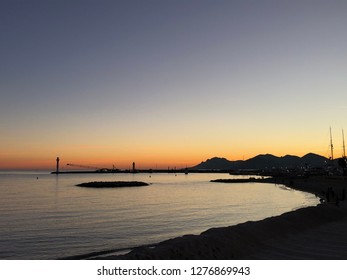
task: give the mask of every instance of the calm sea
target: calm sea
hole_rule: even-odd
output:
[[[293,190],[279,185],[250,183],[238,184],[225,184],[208,182],[212,179],[237,177],[226,174],[74,174],[51,175],[47,172],[31,172],[1,171],[0,178],[0,259],[53,259],[111,249],[120,249],[154,243],[186,234],[198,234],[209,228],[233,225],[250,220],[258,220],[303,207],[317,204],[318,200],[313,195]],[[150,186],[134,188],[96,189],[77,187],[78,183],[93,181],[115,181],[117,180],[132,180],[149,182]]]

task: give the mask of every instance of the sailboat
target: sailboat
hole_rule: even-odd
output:
[[[332,139],[331,126],[330,128],[330,145],[331,155],[329,159],[331,160],[332,163],[334,159],[333,154],[333,146]]]
[[[342,128],[342,134],[343,146],[342,157],[338,160],[338,164],[342,169],[342,175],[345,176],[347,175],[347,162],[345,150],[344,132],[344,131]]]

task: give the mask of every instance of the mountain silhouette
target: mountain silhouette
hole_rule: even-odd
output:
[[[224,158],[215,157],[208,159],[193,167],[190,169],[197,170],[222,170],[245,169],[260,169],[283,168],[312,167],[323,167],[326,163],[328,159],[325,157],[313,153],[309,153],[301,157],[291,155],[287,155],[282,157],[278,157],[271,154],[261,154],[247,160],[230,161]]]

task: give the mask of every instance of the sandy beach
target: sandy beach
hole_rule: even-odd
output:
[[[336,199],[342,199],[347,185],[347,179],[342,177],[319,177],[284,179],[274,179],[273,183],[286,185],[294,189],[313,193],[325,200],[329,196],[329,203],[325,202],[314,207],[303,208],[274,217],[270,217],[260,221],[242,223],[234,226],[210,229],[198,235],[187,235],[164,241],[152,246],[137,248],[124,255],[110,255],[98,258],[107,259],[235,259],[263,259],[267,260],[278,259],[347,259],[347,203]]]

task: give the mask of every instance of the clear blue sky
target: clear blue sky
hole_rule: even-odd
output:
[[[336,151],[340,153],[342,128],[346,127],[347,93],[347,1],[265,1],[257,0],[221,1],[108,1],[98,0],[90,1],[62,0],[28,1],[6,0],[0,2],[0,99],[0,167],[43,166],[53,162],[56,156],[71,161],[89,163],[102,162],[125,166],[134,161],[144,166],[163,165],[191,165],[212,156],[222,156],[233,160],[262,153],[302,155],[311,151],[328,156],[329,126],[333,128]]]

